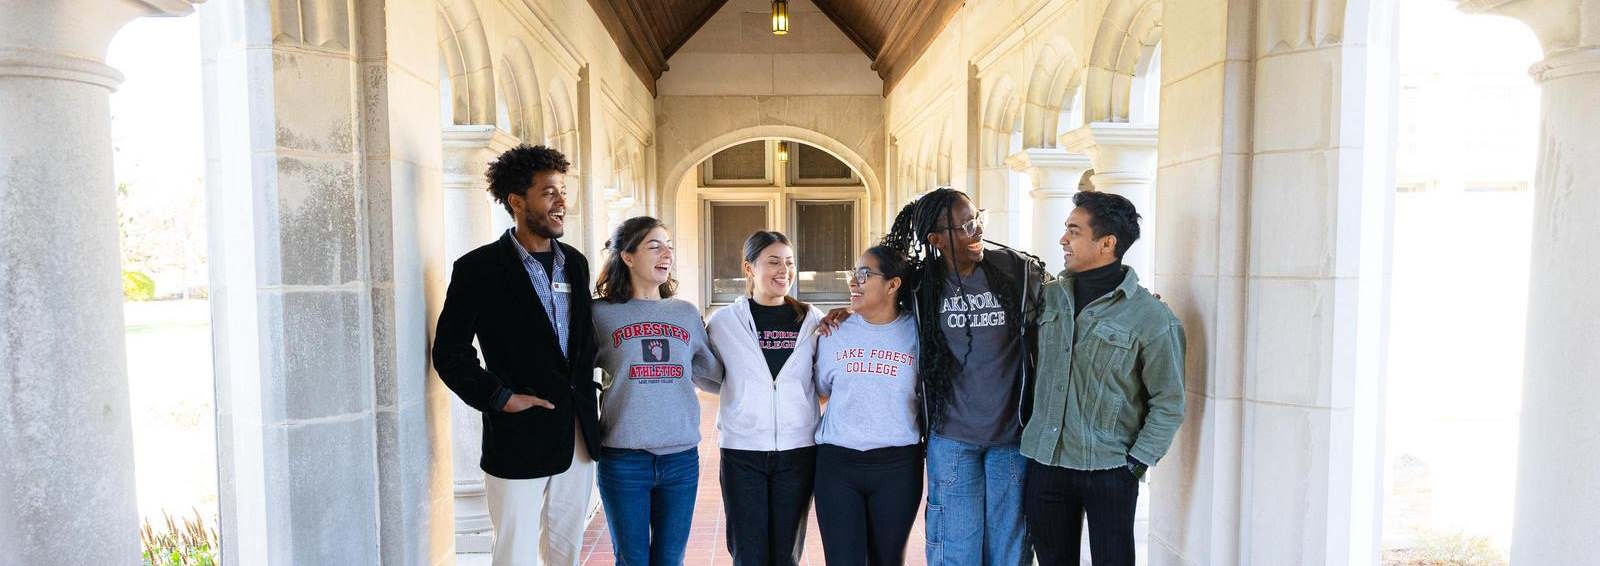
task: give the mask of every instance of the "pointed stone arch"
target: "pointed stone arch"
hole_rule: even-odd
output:
[[[952,132],[952,125],[953,119],[947,118],[940,127],[933,163],[933,183],[938,186],[948,186],[952,185],[953,153],[954,142]]]
[[[495,80],[487,38],[477,11],[471,0],[441,0],[438,5],[436,33],[449,81],[449,123],[458,125],[473,124],[495,124]]]
[[[531,55],[525,44],[519,38],[510,38],[501,56],[500,91],[509,114],[510,122],[508,130],[524,143],[536,145],[545,144],[544,103],[537,72]]]
[[[925,129],[919,137],[920,141],[917,154],[916,181],[912,193],[919,195],[930,191],[936,181],[934,171],[938,145],[937,132]]]
[[[1159,0],[1113,0],[1104,11],[1093,44],[1088,63],[1085,98],[1085,120],[1092,122],[1125,122],[1129,121],[1130,97],[1133,78],[1161,40],[1163,2]]]
[[[980,146],[980,165],[984,167],[996,167],[1004,165],[1004,160],[1010,149],[1012,137],[1017,134],[1019,113],[1022,103],[1016,92],[1015,82],[1009,76],[1003,75],[992,83],[984,104],[981,121]]]
[[[1083,82],[1084,72],[1079,58],[1068,42],[1061,38],[1056,38],[1043,45],[1033,68],[1028,87],[1026,105],[1023,120],[1023,148],[1056,146],[1057,127],[1062,109],[1073,103],[1073,96]]]
[[[546,92],[547,104],[550,109],[550,121],[545,124],[547,130],[546,143],[566,155],[574,170],[582,170],[577,166],[579,143],[577,116],[566,81],[560,77],[556,77],[551,80]]]

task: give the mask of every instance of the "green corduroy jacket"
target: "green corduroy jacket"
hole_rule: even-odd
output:
[[[1073,274],[1067,273],[1044,287],[1044,304],[1039,323],[1039,362],[1033,397],[1033,411],[1021,438],[1021,453],[1039,463],[1077,470],[1103,470],[1127,466],[1128,455],[1151,467],[1166,453],[1183,419],[1185,402],[1184,381],[1185,337],[1181,324],[1166,305],[1140,286],[1133,268],[1125,268],[1125,279],[1113,291],[1089,303],[1079,315],[1074,317]]]

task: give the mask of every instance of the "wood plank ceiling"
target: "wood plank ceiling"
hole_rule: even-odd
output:
[[[872,67],[883,80],[885,96],[954,16],[966,0],[809,0],[874,62]],[[588,0],[630,65],[654,95],[657,81],[668,68],[667,60],[725,4],[728,0]]]

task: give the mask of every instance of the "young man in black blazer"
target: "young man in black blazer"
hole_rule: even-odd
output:
[[[599,439],[596,383],[591,378],[596,351],[591,320],[590,275],[587,260],[579,251],[558,241],[564,232],[567,197],[563,176],[570,164],[560,152],[546,147],[521,145],[500,155],[487,171],[490,194],[514,217],[516,225],[497,240],[467,253],[456,261],[432,348],[433,364],[444,383],[470,406],[483,413],[482,459],[488,505],[495,532],[493,562],[496,566],[518,564],[577,565],[594,478]],[[474,336],[483,351],[483,366],[473,345]]]

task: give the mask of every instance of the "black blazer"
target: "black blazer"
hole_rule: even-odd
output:
[[[565,275],[569,285],[569,357],[562,355],[557,338],[508,231],[497,241],[477,248],[457,259],[438,322],[432,352],[433,364],[442,381],[467,404],[483,413],[481,470],[502,479],[528,479],[555,475],[570,468],[574,446],[574,417],[580,425],[589,455],[599,457],[598,390],[592,374],[597,350],[592,326],[588,260],[577,250],[559,242],[565,258]],[[555,409],[533,407],[518,413],[504,413],[492,402],[504,388],[518,393],[535,395],[552,403]],[[481,366],[472,341],[476,336],[487,367]]]

